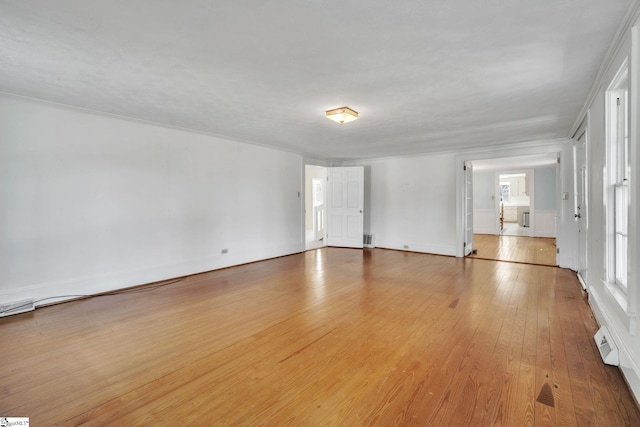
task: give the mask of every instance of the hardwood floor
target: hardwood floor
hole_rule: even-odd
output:
[[[491,425],[640,426],[640,416],[617,368],[602,364],[592,337],[597,327],[573,272],[557,268],[376,249],[369,250],[323,249],[189,277],[180,282],[147,292],[86,299],[0,319],[0,416],[29,416],[32,425],[274,425],[394,425],[475,426]]]
[[[473,246],[477,253],[470,256],[478,258],[496,260],[527,263],[553,266],[557,265],[555,239],[535,237],[474,234],[474,239]]]

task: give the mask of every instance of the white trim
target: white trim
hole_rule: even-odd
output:
[[[404,243],[392,242],[380,242],[379,239],[376,243],[376,247],[379,248],[413,252],[450,256],[456,256],[456,247],[445,245],[423,244],[408,242]],[[407,244],[408,248],[403,247]]]
[[[634,0],[630,5],[624,17],[622,22],[617,31],[603,59],[599,68],[595,79],[592,85],[585,102],[578,115],[576,120],[570,130],[569,135],[574,136],[583,121],[586,117],[588,112],[600,91],[603,85],[604,78],[625,41],[626,36],[640,16],[640,2]]]
[[[527,141],[525,142],[505,142],[504,144],[466,147],[446,150],[439,150],[435,149],[418,153],[407,154],[391,156],[347,160],[331,159],[332,166],[357,166],[362,165],[368,162],[391,159],[422,157],[432,155],[440,155],[453,154],[464,157],[468,161],[506,157],[513,157],[560,152],[560,146],[570,141],[565,137],[551,139]]]
[[[631,31],[631,40],[629,88],[629,109],[630,113],[629,132],[629,153],[631,165],[629,180],[629,191],[631,198],[628,221],[628,234],[633,237],[629,239],[628,255],[632,263],[630,270],[627,294],[629,299],[628,312],[637,313],[640,308],[640,277],[637,264],[632,260],[638,260],[640,253],[640,242],[638,230],[640,209],[640,204],[637,198],[639,186],[640,150],[638,146],[640,142],[640,121],[639,117],[640,109],[640,15],[637,20]]]
[[[75,112],[87,114],[105,118],[109,118],[156,127],[174,130],[188,133],[206,136],[223,140],[257,146],[287,153],[301,155],[305,154],[289,148],[277,146],[237,137],[220,134],[200,129],[186,127],[164,123],[146,119],[112,113],[58,102],[40,98],[35,98],[28,96],[20,95],[8,92],[0,91],[0,97],[10,98]]]
[[[111,291],[163,281],[169,281],[175,278],[187,276],[229,267],[303,252],[304,248],[297,244],[275,248],[271,251],[263,250],[250,250],[235,254],[234,258],[227,258],[228,254],[191,260],[179,263],[126,270],[97,275],[78,277],[62,280],[23,286],[17,285],[9,289],[0,291],[0,305],[31,298],[35,301],[35,307],[70,300],[82,296],[88,296]],[[58,296],[76,295],[67,297]],[[37,302],[43,299],[47,301]]]
[[[535,154],[539,154],[556,153],[561,161],[566,161],[569,159],[563,159],[564,155],[564,147],[574,142],[567,138],[562,138],[551,141],[544,142],[539,142],[537,146],[530,145],[526,148],[522,147],[509,147],[505,148],[489,147],[483,150],[470,150],[456,155],[455,160],[456,207],[456,257],[463,257],[464,227],[463,203],[464,197],[464,173],[463,166],[465,161],[469,161],[498,158],[525,156]],[[557,184],[558,199],[561,191],[561,183],[558,179]],[[560,215],[563,211],[561,205],[557,207]],[[561,239],[559,235],[559,243]],[[560,243],[557,247],[561,247]]]
[[[635,334],[635,316],[625,316],[621,319],[610,316],[606,308],[606,304],[601,295],[599,295],[595,287],[591,286],[589,289],[589,302],[597,322],[601,326],[606,326],[611,333],[613,340],[620,352],[620,369],[627,382],[632,393],[637,401],[640,401],[640,366],[637,361],[632,356],[633,352],[627,346],[628,342],[632,341],[631,336]],[[628,338],[624,340],[621,334],[625,334]],[[628,321],[629,325],[622,324],[624,320]]]
[[[601,280],[604,286],[615,300],[623,311],[627,314],[628,306],[628,302],[627,295],[621,290],[619,285],[605,280]]]
[[[587,290],[587,286],[581,274],[581,272],[577,272],[576,275],[583,289],[584,290],[586,291]]]
[[[621,94],[630,92],[629,77],[629,56],[626,56],[620,65],[614,77],[605,90],[605,151],[606,157],[605,161],[606,171],[603,181],[603,192],[605,211],[605,267],[606,279],[605,284],[620,306],[627,310],[628,302],[625,289],[628,284],[628,277],[626,284],[619,283],[616,278],[619,273],[616,260],[619,256],[616,245],[616,221],[617,215],[616,188],[619,184],[620,172],[620,122],[621,118],[620,111],[622,105],[627,113],[626,100],[620,102]],[[629,249],[628,244],[626,250],[623,254],[625,259],[629,259]],[[625,169],[629,159],[624,157]],[[630,213],[627,209],[627,218]]]
[[[576,261],[576,270],[584,290],[587,291],[588,272],[589,258],[588,254],[589,246],[589,240],[588,236],[589,230],[590,204],[590,180],[589,176],[590,170],[590,155],[589,130],[590,112],[588,112],[585,119],[574,136],[573,151],[573,175],[575,196],[573,209],[576,226],[576,248],[577,252]],[[582,174],[582,165],[578,165],[576,157],[578,150],[578,144],[583,144],[584,154],[584,174]],[[581,176],[582,186],[582,200],[578,200],[578,176]],[[578,219],[576,213],[581,215],[582,224],[583,230],[579,231]],[[560,179],[558,169],[557,180]],[[578,205],[580,205],[580,210],[578,213]]]

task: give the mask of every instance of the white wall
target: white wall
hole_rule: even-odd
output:
[[[537,210],[555,210],[557,206],[556,193],[556,166],[555,166],[534,169],[535,195],[535,204],[534,208]]]
[[[301,210],[302,159],[299,155],[189,132],[75,110],[9,96],[0,96],[0,303],[27,298],[37,299],[68,294],[90,294],[302,251],[304,244]],[[228,254],[222,255],[221,249],[228,249]]]
[[[488,159],[503,156],[508,157],[547,153],[558,153],[563,158],[565,179],[562,188],[573,189],[571,146],[565,139],[536,144],[532,143],[526,148],[501,149],[497,151],[434,154],[419,156],[370,160],[358,162],[344,162],[343,166],[356,165],[365,165],[365,233],[376,234],[376,247],[458,256],[462,256],[463,218],[462,212],[463,164],[464,160]],[[558,237],[558,246],[563,248],[566,253],[564,257],[558,256],[558,261],[564,267],[571,267],[575,248],[575,241],[571,226],[567,226],[565,233]],[[573,225],[573,210],[571,206],[565,206],[558,213],[564,223]],[[556,189],[556,200],[560,199],[560,191]],[[555,212],[552,217],[555,222]]]
[[[366,189],[365,194],[365,232],[376,234],[376,247],[394,249],[407,249],[411,251],[450,255],[455,255],[456,236],[455,219],[455,190],[454,157],[451,153],[410,157],[373,160],[357,163],[365,166]]]
[[[475,234],[498,234],[498,213],[496,207],[496,173],[493,171],[474,171],[473,176],[473,226]]]
[[[555,165],[551,167],[539,168],[534,169],[533,174],[535,194],[533,209],[534,213],[533,217],[535,222],[533,226],[535,237],[556,237],[557,197],[557,182],[556,184],[557,169]]]
[[[620,350],[620,362],[622,371],[636,397],[640,401],[640,341],[637,324],[637,310],[640,305],[640,277],[637,266],[640,265],[638,229],[638,214],[640,213],[639,188],[640,151],[637,146],[640,141],[640,20],[637,20],[633,29],[635,33],[632,44],[632,29],[624,32],[616,53],[608,63],[595,93],[589,105],[587,130],[588,140],[587,146],[588,166],[588,198],[587,261],[588,265],[587,286],[589,294],[589,301],[599,323],[607,326]],[[605,92],[626,57],[630,59],[629,75],[632,81],[629,94],[631,101],[631,176],[629,184],[631,191],[630,224],[629,237],[631,266],[626,310],[617,302],[606,284],[606,220],[603,185],[606,167],[606,123]]]

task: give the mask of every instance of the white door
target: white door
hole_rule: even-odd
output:
[[[574,202],[575,210],[574,216],[577,222],[578,238],[578,260],[577,271],[582,280],[583,286],[587,281],[587,229],[587,173],[586,150],[586,130],[578,138],[575,143],[575,163],[574,167],[575,179],[575,204]]]
[[[465,199],[464,203],[465,215],[465,226],[464,256],[471,254],[473,250],[473,170],[471,162],[465,162],[464,165],[465,187],[464,195]]]
[[[363,229],[364,187],[364,167],[336,167],[328,168],[327,205],[327,246],[333,246],[359,248],[363,248]]]

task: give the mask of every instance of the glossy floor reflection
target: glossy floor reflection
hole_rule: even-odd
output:
[[[366,250],[327,248],[187,277],[180,282],[146,292],[80,300],[0,319],[2,354],[0,405],[3,415],[29,416],[33,425],[307,425],[311,426],[410,425],[456,426],[591,425],[640,426],[639,414],[617,368],[602,364],[592,338],[597,327],[573,271],[556,268],[377,249]]]
[[[477,253],[471,255],[471,257],[486,259],[554,266],[557,265],[555,239],[551,238],[547,238],[516,236],[478,234],[474,234],[474,239],[473,246]]]

